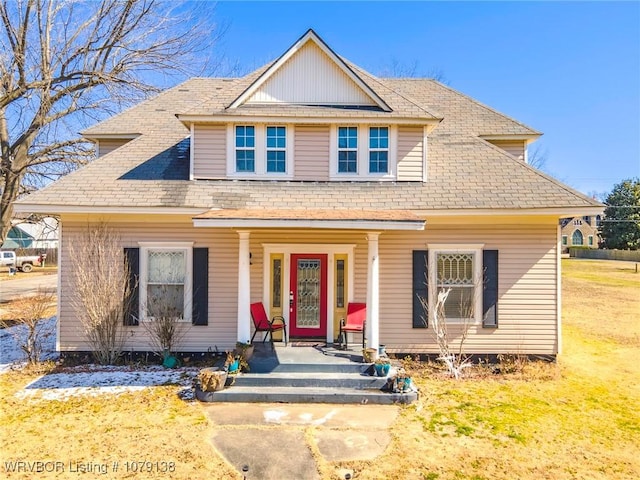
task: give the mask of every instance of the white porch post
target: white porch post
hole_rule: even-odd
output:
[[[378,349],[379,343],[379,268],[378,239],[381,232],[370,232],[367,234],[368,246],[368,260],[367,283],[367,295],[366,302],[367,306],[366,333],[368,341],[368,347]]]
[[[238,264],[238,277],[237,338],[238,342],[248,343],[251,337],[250,320],[250,254],[249,245],[250,231],[238,231],[239,239]]]

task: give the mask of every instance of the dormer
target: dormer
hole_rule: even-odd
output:
[[[440,117],[392,90],[373,77],[353,67],[338,55],[310,29],[281,56],[257,75],[247,77],[242,87],[227,105],[221,106],[212,101],[203,103],[198,109],[177,116],[192,131],[192,179],[255,179],[321,181],[426,181],[426,134],[441,121]]]

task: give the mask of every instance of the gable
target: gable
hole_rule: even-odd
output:
[[[340,68],[313,42],[309,41],[290,58],[248,99],[247,104],[281,103],[290,104],[319,105],[341,105],[378,106],[375,102]]]

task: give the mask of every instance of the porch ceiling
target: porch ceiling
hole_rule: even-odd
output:
[[[195,227],[227,227],[263,228],[267,227],[300,228],[379,230],[424,230],[425,220],[411,211],[401,210],[360,210],[318,209],[213,209],[192,218]]]

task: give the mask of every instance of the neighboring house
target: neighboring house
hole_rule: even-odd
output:
[[[58,342],[63,352],[89,349],[70,303],[69,246],[93,222],[106,222],[119,233],[123,249],[138,280],[137,302],[129,319],[128,349],[150,350],[144,323],[147,297],[162,287],[179,293],[185,321],[193,324],[182,341],[183,351],[226,349],[251,338],[250,302],[262,301],[271,315],[284,315],[290,337],[313,337],[333,342],[349,302],[367,302],[367,339],[370,346],[385,344],[389,352],[437,352],[419,298],[434,301],[436,290],[445,284],[454,288],[447,309],[450,336],[455,339],[462,329],[462,304],[468,301],[472,318],[465,351],[478,354],[523,353],[554,356],[560,349],[560,218],[597,214],[603,206],[526,164],[526,148],[540,133],[440,83],[427,79],[381,79],[342,58],[310,30],[277,60],[242,78],[194,78],[83,132],[85,137],[98,143],[99,159],[16,203],[19,211],[61,215],[61,271]]]
[[[34,241],[34,237],[29,233],[24,230],[17,225],[13,225],[10,229],[7,234],[7,236],[1,247],[3,251],[4,250],[12,250],[26,248],[31,248]]]
[[[563,218],[560,222],[561,227],[562,245],[563,253],[568,251],[569,247],[576,246],[592,248],[598,248],[600,243],[599,228],[604,217],[604,211],[596,215],[587,215],[575,217]]]
[[[58,248],[58,220],[51,217],[44,217],[35,222],[29,222],[21,220],[13,220],[13,225],[9,232],[5,241],[2,245],[2,249],[19,249],[23,248],[44,250]]]

